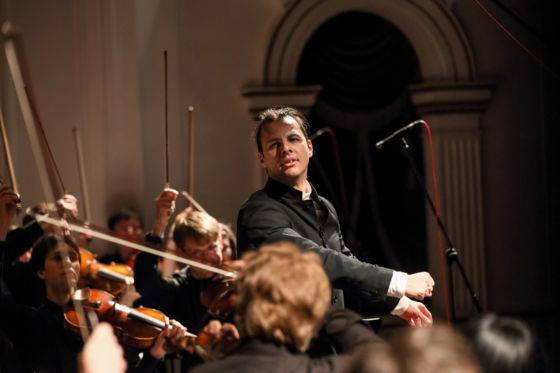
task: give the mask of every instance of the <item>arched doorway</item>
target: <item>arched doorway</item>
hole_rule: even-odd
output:
[[[345,12],[332,18],[319,27],[310,38],[301,55],[296,82],[298,86],[321,85],[322,89],[310,111],[309,119],[314,131],[327,127],[336,138],[339,150],[335,151],[328,135],[314,140],[315,154],[310,170],[310,181],[335,204],[342,217],[341,222],[347,244],[360,259],[384,266],[410,272],[414,272],[426,267],[424,208],[422,193],[397,145],[378,152],[371,144],[391,131],[416,118],[407,87],[419,81],[418,60],[412,47],[404,35],[393,25],[382,18],[366,12]],[[422,164],[422,152],[419,134],[415,131],[410,140],[417,164]],[[342,164],[340,169],[332,166]]]

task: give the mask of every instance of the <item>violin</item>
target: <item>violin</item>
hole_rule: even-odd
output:
[[[215,315],[227,318],[232,313],[235,308],[236,300],[235,295],[235,283],[231,277],[227,277],[219,274],[216,274],[209,283],[205,286],[201,292],[200,297],[201,304],[208,309],[208,312]],[[226,261],[219,268],[229,272],[235,272],[233,268],[241,266],[241,261]]]
[[[126,286],[134,283],[133,271],[128,265],[112,263],[111,265],[103,264],[97,261],[97,255],[92,253],[84,248],[80,248],[81,259],[80,278],[84,280],[92,287],[106,291],[115,296],[121,294],[126,288]]]
[[[81,304],[86,315],[94,311],[99,321],[106,321],[112,325],[118,338],[125,344],[140,349],[146,349],[151,347],[157,337],[165,327],[167,316],[156,309],[142,307],[136,308],[131,308],[115,302],[112,295],[102,290],[86,288],[81,288],[74,293],[73,300]],[[215,339],[207,333],[194,334],[187,332],[180,342],[180,347],[191,353],[198,352],[200,348],[204,348],[211,345]],[[91,321],[87,320],[87,325],[80,324],[76,310],[72,308],[63,313],[66,327],[77,334],[83,328],[92,329]]]

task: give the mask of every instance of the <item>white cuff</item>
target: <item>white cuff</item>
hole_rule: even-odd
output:
[[[411,301],[408,297],[404,296],[403,296],[399,301],[395,308],[391,311],[391,315],[393,315],[398,316],[402,314],[407,310],[411,303]]]
[[[388,288],[387,295],[393,297],[398,298],[402,298],[405,294],[408,274],[404,272],[394,271]]]

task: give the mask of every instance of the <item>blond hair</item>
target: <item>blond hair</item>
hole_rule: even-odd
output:
[[[217,239],[220,232],[220,225],[216,219],[206,213],[198,211],[193,211],[176,221],[173,233],[173,239],[177,247],[184,249],[185,242],[187,238],[193,239],[198,243],[209,240],[213,241]]]
[[[264,245],[258,251],[248,252],[242,258],[245,262],[237,281],[238,287],[236,322],[243,337],[255,337],[268,341],[284,344],[296,351],[304,351],[317,330],[329,307],[331,292],[330,283],[325,273],[318,255],[313,252],[302,252],[296,245],[286,242]]]

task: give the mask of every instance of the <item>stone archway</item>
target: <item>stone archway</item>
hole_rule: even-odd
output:
[[[431,126],[440,210],[440,214],[459,253],[462,264],[483,305],[486,297],[481,169],[480,162],[480,118],[491,98],[492,83],[477,81],[474,63],[469,44],[458,21],[451,11],[452,1],[436,2],[424,0],[348,0],[343,2],[336,0],[303,0],[293,2],[279,23],[271,40],[263,72],[262,85],[257,87],[244,87],[243,94],[249,101],[250,109],[253,113],[271,105],[288,105],[300,108],[306,112],[312,107],[321,86],[296,86],[298,64],[303,50],[314,31],[326,21],[339,14],[350,11],[366,12],[379,16],[394,24],[409,40],[418,58],[422,83],[409,87],[412,100],[417,112]],[[428,260],[430,272],[434,275],[437,283],[442,284],[438,246],[437,233],[434,225],[429,225],[427,231],[429,254]],[[454,279],[456,317],[466,317],[474,311],[471,300],[460,277],[455,273]],[[446,307],[441,284],[432,304],[436,315],[443,316]],[[434,221],[431,211],[427,208],[427,222]],[[425,159],[425,169],[431,169],[428,153]],[[432,190],[432,180],[426,180],[428,190]],[[429,146],[425,138],[425,150]]]

